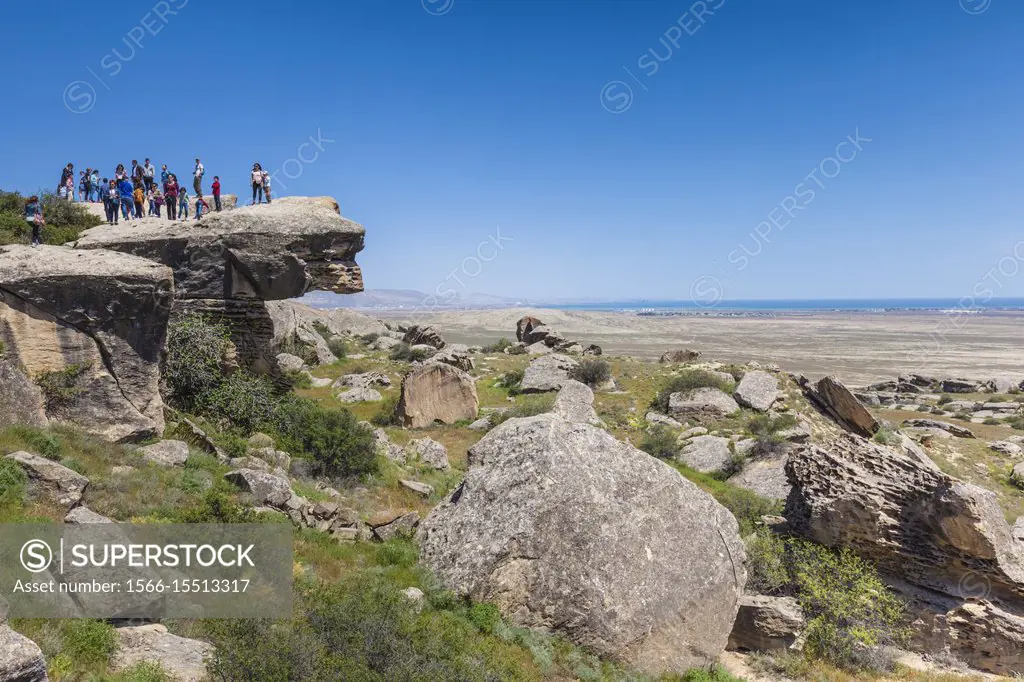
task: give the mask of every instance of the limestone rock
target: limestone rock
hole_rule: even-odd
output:
[[[698,351],[686,349],[667,350],[660,358],[658,362],[666,364],[681,364],[694,362],[703,355]]]
[[[647,412],[645,416],[645,420],[652,425],[660,426],[677,429],[682,428],[682,424],[676,420],[652,410]]]
[[[374,386],[391,387],[391,380],[387,375],[377,372],[366,372],[355,374],[347,374],[340,377],[332,384],[332,388],[340,388],[344,387],[361,388]]]
[[[746,595],[740,598],[739,610],[728,644],[729,650],[740,650],[770,652],[778,652],[791,649],[805,625],[805,619],[801,608],[794,598],[759,595]]]
[[[4,345],[6,358],[33,377],[42,373],[67,370],[73,375],[76,394],[67,399],[51,399],[45,407],[49,419],[71,423],[106,439],[119,442],[141,440],[163,434],[163,405],[159,392],[159,366],[173,294],[170,269],[141,258],[108,251],[81,252],[62,247],[42,246],[36,249],[14,245],[0,247],[0,340]]]
[[[428,497],[433,494],[434,490],[432,486],[418,481],[403,479],[399,481],[402,486],[411,491],[414,492],[423,497]]]
[[[674,393],[670,395],[669,404],[669,413],[675,418],[681,420],[692,419],[698,421],[715,421],[731,415],[740,410],[739,406],[733,398],[717,388],[705,387],[682,393]]]
[[[449,424],[462,420],[475,419],[479,408],[476,386],[472,377],[458,368],[442,363],[428,363],[414,370],[403,380],[400,399],[397,408],[397,413],[405,426],[415,428],[430,426],[436,421]]]
[[[548,355],[556,352],[542,341],[538,341],[525,347],[525,352],[530,355]]]
[[[48,426],[49,421],[46,415],[43,395],[40,389],[25,376],[7,357],[0,355],[0,427],[22,425],[42,428]]]
[[[414,439],[409,444],[409,448],[421,462],[437,470],[446,470],[450,468],[446,447],[430,438]]]
[[[18,451],[5,456],[19,463],[29,478],[29,493],[34,496],[41,496],[68,510],[78,505],[89,482],[87,478],[70,469],[50,460],[24,451]]]
[[[945,379],[940,382],[940,391],[947,393],[977,393],[982,391],[983,386],[980,382],[967,379],[960,379],[955,378],[951,379]]]
[[[115,671],[127,669],[141,662],[157,662],[175,682],[200,682],[207,679],[207,672],[205,660],[213,651],[213,645],[197,640],[189,639],[169,633],[166,627],[160,624],[153,623],[134,627],[122,627],[116,629],[119,647],[112,661],[112,667]]]
[[[703,473],[710,473],[723,471],[728,467],[732,457],[732,453],[729,448],[729,440],[721,437],[708,435],[700,435],[687,440],[683,450],[676,456],[679,461],[694,469]]]
[[[779,500],[786,500],[790,492],[791,488],[785,469],[788,455],[778,455],[755,459],[744,466],[743,470],[729,478],[728,484],[751,491],[766,499]]]
[[[598,653],[627,662],[648,673],[679,672],[716,658],[726,644],[746,578],[743,549],[732,514],[668,466],[593,426],[566,422],[555,414],[505,421],[471,449],[471,467],[463,484],[420,525],[422,559],[446,587],[477,600],[493,602],[510,621],[523,626],[549,628]]]
[[[759,370],[754,370],[745,373],[735,390],[733,396],[740,405],[764,412],[768,411],[781,395],[777,378],[766,372]]]
[[[467,372],[474,369],[474,361],[468,352],[449,347],[447,347],[431,357],[431,362],[438,362],[451,365],[459,369]]]
[[[285,452],[278,450],[272,446],[250,450],[251,455],[256,458],[265,462],[272,467],[288,470],[291,464],[291,457]]]
[[[534,359],[526,369],[521,385],[521,391],[525,393],[556,391],[560,389],[564,383],[570,380],[570,372],[580,365],[577,361],[565,355],[554,353]]]
[[[405,463],[406,459],[406,454],[403,448],[391,442],[389,437],[383,428],[375,428],[366,423],[373,431],[373,435],[376,442],[379,453],[388,459],[397,463]]]
[[[525,316],[517,322],[516,337],[518,341],[528,345],[542,340],[542,336],[534,339],[533,331],[535,328],[542,327],[543,323],[537,318],[530,316]]]
[[[189,456],[189,448],[186,443],[176,440],[164,440],[152,445],[142,447],[138,451],[146,461],[165,467],[183,467]]]
[[[1024,489],[1024,462],[1019,462],[1013,466],[1010,476],[1010,480],[1021,489]]]
[[[949,433],[956,437],[972,439],[976,437],[974,433],[967,428],[939,420],[920,418],[906,419],[902,424],[908,427],[919,428],[938,429]]]
[[[1024,542],[1024,516],[1019,516],[1016,520],[1012,529],[1012,534],[1015,540],[1020,542]]]
[[[432,327],[428,326],[413,325],[408,329],[403,337],[402,341],[412,346],[421,345],[427,345],[434,349],[440,350],[445,347],[445,340],[437,330]]]
[[[378,402],[383,400],[383,396],[377,391],[371,388],[364,387],[350,389],[336,395],[336,399],[340,402],[349,404],[360,402]]]
[[[810,399],[834,420],[845,428],[859,435],[869,437],[879,430],[879,423],[856,397],[836,378],[829,375],[819,380],[812,388],[807,380],[801,377],[800,383]]]
[[[416,528],[420,522],[420,517],[418,513],[414,512],[409,512],[387,522],[373,527],[373,532],[374,538],[381,542],[386,542],[392,538],[402,536],[411,537],[414,533]]]
[[[276,357],[278,367],[281,371],[286,373],[293,372],[298,373],[306,366],[304,360],[297,356],[287,353],[279,353]]]
[[[1024,448],[1015,443],[1007,441],[997,441],[989,443],[989,448],[998,453],[1011,457],[1019,458],[1024,456]]]
[[[567,421],[579,423],[587,423],[601,427],[602,423],[593,406],[594,398],[594,392],[586,385],[581,382],[570,379],[563,384],[556,397],[552,411]]]
[[[293,494],[288,480],[263,471],[252,469],[239,469],[225,474],[224,478],[237,486],[243,491],[251,494],[256,504],[265,504],[272,496],[281,495],[289,497]]]
[[[112,520],[93,511],[84,506],[78,506],[71,510],[65,517],[64,522],[70,524],[81,525],[90,524],[113,523]]]
[[[48,678],[45,661],[41,650],[37,644],[14,630],[5,623],[0,623],[0,682],[47,682]]]

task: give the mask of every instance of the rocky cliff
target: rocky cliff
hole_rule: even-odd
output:
[[[365,228],[339,215],[336,202],[322,198],[289,197],[287,201],[214,213],[199,222],[174,222],[153,218],[112,226],[106,225],[87,230],[73,246],[79,250],[104,249],[127,253],[164,264],[173,270],[175,291],[172,316],[195,312],[207,314],[230,323],[240,359],[258,371],[276,371],[271,348],[275,327],[264,302],[298,297],[311,290],[325,290],[337,293],[355,293],[363,290],[362,273],[353,258],[363,248]]]
[[[48,418],[71,423],[115,441],[144,439],[163,432],[163,405],[159,392],[159,361],[164,343],[173,293],[172,270],[155,262],[125,254],[101,251],[75,251],[62,247],[0,246],[0,334],[6,359],[26,375],[51,384],[45,407]]]

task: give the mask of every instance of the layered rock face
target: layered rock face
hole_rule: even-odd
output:
[[[678,672],[714,661],[726,645],[745,583],[744,553],[735,518],[712,498],[668,466],[590,424],[570,422],[552,413],[524,419],[511,419],[493,430],[470,451],[471,467],[462,485],[419,526],[423,560],[446,586],[464,595],[496,604],[505,616],[519,625],[557,630],[584,647],[629,663],[649,673]]]
[[[325,290],[340,293],[355,293],[363,290],[362,273],[353,258],[363,248],[365,229],[339,215],[334,204],[318,199],[293,197],[286,201],[210,214],[198,223],[180,223],[151,218],[131,224],[97,227],[85,232],[74,245],[76,249],[107,249],[136,255],[169,266],[174,272],[174,316],[196,311],[230,323],[240,359],[257,371],[276,372],[271,348],[275,332],[273,321],[264,301],[298,298],[310,290]]]
[[[954,654],[975,667],[1004,674],[1024,672],[1024,545],[1015,540],[993,493],[946,475],[924,456],[900,453],[847,433],[824,447],[807,444],[790,455],[786,471],[793,486],[785,510],[791,529],[829,547],[848,547],[875,564],[886,574],[907,587],[903,591],[926,626],[917,628],[919,639],[936,648],[949,647]]]
[[[159,394],[159,367],[174,290],[171,270],[157,263],[126,254],[103,251],[76,251],[62,247],[0,246],[0,337],[6,349],[6,359],[30,378],[46,373],[63,373],[49,376],[67,382],[67,391],[59,400],[51,396],[45,407],[48,418],[69,423],[113,441],[131,441],[159,435],[163,429],[163,404]]]

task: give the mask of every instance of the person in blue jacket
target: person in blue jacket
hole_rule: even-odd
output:
[[[132,219],[134,208],[134,195],[133,197],[134,188],[133,184],[126,176],[118,182],[118,190],[120,195],[122,215],[125,221]]]

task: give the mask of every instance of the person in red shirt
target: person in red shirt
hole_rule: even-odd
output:
[[[213,181],[212,188],[213,196],[215,205],[215,209],[217,212],[221,212],[221,185],[219,180],[219,176],[215,176]]]

